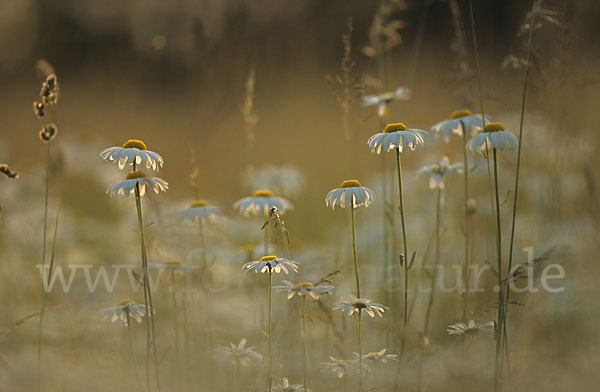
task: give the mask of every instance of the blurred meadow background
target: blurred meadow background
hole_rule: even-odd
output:
[[[165,391],[305,391],[370,391],[597,390],[600,355],[597,252],[600,215],[598,133],[600,4],[593,0],[537,0],[531,26],[532,1],[510,0],[224,0],[1,0],[0,5],[0,82],[2,86],[0,160],[11,168],[0,172],[0,297],[0,391],[160,390]],[[122,181],[130,170],[102,160],[101,151],[136,138],[165,160],[159,171],[143,170],[168,182],[168,190],[157,194],[147,188],[142,200],[146,254],[152,276],[160,280],[152,294],[156,332],[148,352],[145,308],[139,306],[142,322],[111,320],[111,308],[127,298],[144,305],[142,257],[135,196],[110,198],[105,189]],[[443,188],[430,189],[429,174],[416,171],[447,156],[450,163],[463,163],[463,137],[445,139],[431,128],[463,109],[485,114],[519,137],[526,66],[528,83],[520,150],[498,151],[498,193],[494,192],[486,158],[469,152],[469,209],[465,210],[463,172],[448,173]],[[356,292],[349,209],[325,205],[326,194],[353,178],[376,194],[373,201],[355,209],[356,245],[363,296],[387,307],[382,317],[370,317],[359,305],[351,318],[335,306]],[[393,122],[429,132],[415,150],[401,151],[408,257],[404,257],[395,151],[372,154],[366,141]],[[299,294],[288,300],[286,288],[272,290],[272,332],[269,340],[267,273],[242,272],[242,265],[270,254],[298,262],[298,272],[272,273],[273,287],[287,279]],[[504,285],[519,277],[519,288],[531,277],[538,292],[512,294],[505,307],[496,292],[496,200],[500,206]],[[233,203],[265,188],[292,203],[293,210],[279,204],[279,214],[246,216]],[[480,277],[481,292],[427,291],[434,277],[450,288],[463,276],[466,253],[471,265],[490,266]],[[78,264],[67,293],[58,281],[45,296],[38,264],[62,268],[66,280]],[[198,199],[221,211],[199,222],[187,222],[183,213]],[[550,282],[565,289],[552,294],[539,283],[550,263],[560,265],[565,275]],[[103,266],[112,280],[115,264],[133,266],[133,273],[122,269],[110,291],[101,277],[95,290],[88,289]],[[530,262],[528,273],[513,277],[506,268],[512,247],[512,266]],[[511,244],[518,152],[520,160],[514,240]],[[44,102],[44,116],[39,119],[31,108],[34,101]],[[383,104],[364,105],[364,96],[376,96]],[[403,280],[410,273],[407,310]],[[39,93],[58,92],[55,104]],[[443,274],[431,275],[434,263],[444,267]],[[47,124],[55,124],[58,134],[49,137]],[[402,87],[405,94],[380,95]],[[270,251],[263,251],[266,229]],[[502,343],[497,357],[498,330]]]

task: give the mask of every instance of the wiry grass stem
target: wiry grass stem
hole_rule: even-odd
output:
[[[423,334],[425,338],[428,336],[428,332],[430,323],[430,319],[431,313],[433,306],[435,294],[435,290],[437,283],[437,268],[439,264],[440,256],[440,237],[441,215],[442,191],[439,187],[437,190],[436,205],[436,217],[435,240],[435,244],[434,267],[431,280],[432,284],[427,308],[426,313]]]
[[[493,148],[494,179],[495,191],[496,213],[497,249],[498,249],[497,255],[498,301],[498,317],[496,343],[496,389],[501,390],[502,364],[502,347],[504,318],[504,298],[502,288],[502,257],[501,248],[502,244],[500,212],[500,207],[498,183],[497,160],[497,149]]]
[[[303,353],[303,371],[304,391],[307,392],[308,390],[308,381],[307,358],[307,345],[306,322],[306,295],[302,295],[302,331]]]

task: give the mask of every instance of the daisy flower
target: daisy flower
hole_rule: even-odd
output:
[[[136,304],[134,300],[127,299],[121,301],[114,307],[109,307],[102,309],[97,313],[105,319],[110,318],[111,323],[121,320],[127,326],[127,315],[128,313],[130,318],[141,324],[142,318],[146,313],[145,309],[145,305],[141,304]]]
[[[372,152],[379,154],[383,151],[388,152],[397,149],[401,152],[408,150],[406,149],[414,150],[418,144],[424,144],[424,137],[427,133],[426,131],[418,129],[408,128],[402,123],[398,123],[394,124],[389,124],[384,128],[383,132],[375,134],[368,139],[368,144]]]
[[[135,193],[136,185],[139,187],[140,196],[144,195],[147,187],[151,188],[157,194],[161,191],[166,191],[168,188],[168,183],[163,179],[156,177],[147,177],[142,170],[129,172],[125,180],[111,186],[107,189],[106,193],[110,194],[112,197],[123,196],[127,197]]]
[[[355,180],[346,180],[341,183],[340,187],[331,190],[327,195],[325,199],[327,206],[331,206],[334,210],[337,204],[344,208],[346,208],[349,201],[352,201],[353,207],[356,208],[363,206],[368,207],[373,201],[375,196],[373,191],[366,187],[362,187],[359,181]]]
[[[310,392],[312,390],[309,388],[305,388],[305,386],[298,384],[289,384],[289,380],[288,379],[284,377],[282,381],[282,384],[280,384],[273,386],[272,391],[277,392],[295,392],[306,391]]]
[[[255,351],[253,347],[245,347],[247,340],[244,338],[242,338],[237,346],[231,342],[229,347],[225,346],[217,346],[214,351],[214,355],[222,359],[238,360],[242,366],[245,366],[249,361],[254,360],[262,361],[262,355]]]
[[[485,329],[494,328],[495,324],[494,321],[490,321],[484,324],[477,324],[474,320],[470,320],[468,324],[464,323],[458,323],[448,326],[446,330],[448,334],[462,335],[461,334],[473,335],[480,331]]]
[[[358,360],[354,359],[355,360],[346,360],[342,359],[342,360],[337,359],[332,356],[328,356],[331,362],[321,363],[324,370],[330,370],[340,378],[344,377],[346,372],[350,373],[354,371]]]
[[[148,266],[151,269],[162,270],[166,270],[170,273],[174,273],[177,272],[181,274],[185,274],[191,270],[191,266],[183,263],[179,260],[167,260],[162,263],[149,263]]]
[[[472,114],[468,109],[454,111],[449,118],[451,119],[440,122],[432,127],[432,131],[434,131],[437,136],[442,136],[447,143],[453,134],[454,135],[462,136],[463,128],[464,127],[468,135],[471,135],[484,127],[481,114]],[[488,115],[485,115],[486,123],[492,118]]]
[[[199,221],[203,224],[208,223],[212,223],[220,221],[223,219],[223,214],[218,207],[211,206],[204,200],[196,200],[191,203],[190,207],[185,210],[180,212],[178,216],[185,221],[195,222]]]
[[[272,272],[279,273],[282,271],[287,275],[291,269],[294,273],[298,271],[298,266],[297,262],[289,260],[285,258],[279,258],[275,256],[263,256],[260,260],[256,261],[251,261],[244,264],[242,268],[245,274],[246,273],[253,269],[254,269],[256,273]]]
[[[148,168],[156,170],[163,166],[164,162],[163,158],[155,152],[147,150],[144,141],[131,139],[127,141],[120,147],[111,147],[102,151],[100,155],[105,161],[114,161],[120,169],[124,168],[126,164],[133,165],[144,165]]]
[[[272,207],[276,207],[281,215],[288,210],[293,209],[293,205],[287,200],[281,197],[275,196],[271,190],[256,190],[253,196],[244,198],[238,201],[234,204],[234,208],[241,214],[244,216],[267,216],[267,215]]]
[[[393,92],[387,92],[376,95],[366,95],[362,96],[362,106],[365,107],[377,105],[377,112],[379,117],[383,117],[386,112],[386,106],[394,100],[409,100],[411,97],[411,92],[410,88],[406,87],[400,87]]]
[[[382,304],[376,303],[372,303],[371,299],[362,298],[358,298],[352,295],[345,299],[334,304],[333,310],[342,310],[343,312],[347,312],[347,316],[351,316],[354,312],[365,311],[372,319],[376,313],[379,317],[383,317],[383,311],[390,309]]]
[[[463,166],[461,163],[457,163],[450,165],[449,160],[445,155],[437,164],[425,166],[417,170],[417,173],[422,174],[430,174],[429,183],[429,189],[444,189],[444,178],[449,174],[456,171],[462,171]]]
[[[386,354],[387,349],[385,348],[377,352],[370,352],[366,355],[362,355],[362,359],[370,360],[375,361],[375,362],[380,361],[383,363],[387,363],[388,360],[392,360],[396,361],[398,360],[398,356],[394,354]]]
[[[282,280],[283,286],[274,286],[273,288],[280,292],[288,292],[288,300],[292,299],[296,294],[299,296],[311,296],[314,300],[318,300],[320,295],[331,294],[334,286],[321,283],[314,284],[310,282],[303,282],[293,283],[287,280]]]
[[[512,150],[517,148],[518,143],[516,137],[511,132],[506,130],[503,124],[499,122],[494,122],[486,124],[485,128],[467,142],[467,149],[473,152],[485,153],[486,147],[491,147],[501,151],[506,150]]]

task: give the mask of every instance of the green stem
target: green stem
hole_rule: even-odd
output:
[[[272,386],[272,270],[269,266],[268,275],[269,273],[268,288],[268,340],[269,366],[269,370],[267,382],[268,389],[266,391],[271,392]]]
[[[358,348],[359,368],[359,392],[362,392],[363,388],[363,378],[362,373],[363,375],[362,362],[362,309],[359,309],[358,313],[357,328],[358,333],[357,344]]]
[[[360,298],[360,285],[359,270],[357,256],[356,240],[355,219],[354,207],[355,205],[354,200],[354,196],[352,196],[351,205],[349,206],[350,210],[351,220],[352,242],[352,250],[354,265],[357,294],[357,297]]]
[[[529,34],[528,49],[526,62],[522,96],[520,124],[519,128],[518,147],[516,172],[514,192],[512,220],[508,260],[508,268],[509,274],[512,269],[513,253],[514,237],[516,222],[517,203],[518,199],[519,178],[521,158],[522,140],[526,98],[528,75],[532,49],[533,35],[534,17],[537,0],[533,0],[532,5]],[[506,294],[506,302],[507,306],[510,300],[510,286],[508,286]],[[508,345],[506,334],[506,325],[504,327],[504,344]],[[504,323],[506,324],[508,309],[507,307],[504,316]]]
[[[464,183],[464,200],[465,222],[465,258],[463,272],[463,281],[465,285],[465,291],[463,294],[463,300],[462,319],[464,323],[467,323],[468,298],[470,289],[469,285],[470,275],[469,271],[470,265],[470,215],[468,207],[468,201],[469,197],[468,190],[468,174],[469,170],[468,161],[468,156],[466,144],[467,144],[467,130],[463,122],[460,120],[460,125],[462,130],[463,142],[463,161]]]
[[[500,208],[498,183],[497,160],[497,152],[496,148],[493,148],[494,179],[495,191],[496,213],[497,249],[497,253],[498,299],[498,306],[496,342],[496,363],[495,370],[496,378],[495,387],[498,392],[501,388],[502,366],[502,350],[503,328],[504,323],[503,320],[504,308],[502,288],[502,266],[501,243],[501,231]]]
[[[155,338],[156,340],[155,326],[154,309],[152,301],[151,290],[149,279],[149,273],[145,240],[144,225],[139,185],[136,183],[135,192],[135,197],[138,220],[141,242],[141,250],[143,275],[145,307],[148,316],[147,321],[147,326],[149,333],[147,336],[147,362],[146,366],[147,370],[147,378],[148,390],[150,389],[149,380],[149,355],[150,347],[152,347],[154,360],[155,376],[157,388],[160,392],[160,382],[158,368],[158,359]],[[135,170],[135,166],[134,164],[133,170]]]
[[[279,225],[281,234],[283,242],[284,242],[286,250],[288,260],[291,260],[291,255],[289,247],[288,238],[284,229],[283,223],[280,220]]]
[[[131,320],[129,312],[129,308],[126,307],[125,310],[127,324],[128,334],[129,345],[132,358],[138,387],[142,392],[143,390],[142,383],[141,383],[138,371],[138,369],[133,342],[131,324]]]
[[[180,362],[179,341],[179,331],[177,310],[176,293],[176,288],[175,273],[174,269],[170,271],[171,284],[172,290],[171,295],[173,314],[173,325],[175,337],[175,344],[176,358],[177,368],[179,369]]]
[[[407,238],[403,195],[402,184],[402,172],[400,151],[397,147],[396,151],[397,159],[398,186],[399,188],[399,204],[402,230],[403,244],[403,251],[404,281],[404,305],[403,328],[403,333],[401,347],[401,357],[403,356],[406,337],[406,331],[408,319],[408,267],[409,259],[407,243]]]
[[[306,294],[302,298],[302,330],[303,352],[303,360],[304,382],[304,391],[307,392],[308,390],[308,383],[307,360],[307,347],[306,324]]]
[[[205,273],[207,271],[208,267],[208,257],[207,252],[206,237],[203,224],[202,219],[198,219],[199,225],[199,230],[200,234],[201,244],[203,251],[203,261]]]
[[[434,268],[432,275],[431,283],[431,290],[426,313],[424,329],[423,336],[426,338],[428,334],[431,313],[434,301],[436,284],[437,278],[437,267],[439,263],[440,255],[440,224],[441,220],[440,215],[441,211],[442,191],[439,187],[437,191],[436,206],[436,218],[435,241],[435,245]]]
[[[264,230],[263,228],[264,234],[264,256],[268,256],[269,254],[269,249],[268,245],[269,239],[268,231],[269,231],[268,227],[269,223],[269,216],[267,211],[264,216]]]

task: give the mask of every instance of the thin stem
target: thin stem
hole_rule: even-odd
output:
[[[526,97],[528,79],[529,67],[531,57],[533,37],[534,16],[537,0],[533,0],[532,5],[530,24],[527,57],[525,67],[525,71],[522,96],[520,121],[518,143],[517,161],[515,183],[514,191],[513,208],[508,261],[508,270],[510,274],[512,268],[514,237],[516,222],[517,203],[518,199],[519,178],[521,158],[522,142]],[[507,287],[506,298],[506,302],[507,306],[510,300],[510,287]],[[504,344],[507,345],[508,343],[506,335],[506,325],[504,327]],[[508,309],[507,307],[504,315],[504,323],[506,324]]]
[[[359,391],[362,392],[363,388],[363,378],[362,373],[363,375],[362,362],[362,311],[363,310],[359,309],[358,313],[357,328],[358,333],[357,344],[358,348],[359,370]]]
[[[48,211],[49,189],[50,167],[51,158],[50,149],[50,142],[47,146],[46,174],[45,179],[44,215],[43,225],[42,258],[42,270],[45,265],[46,258],[47,236],[47,225]],[[42,330],[43,326],[43,320],[45,304],[46,292],[44,285],[43,287],[42,308],[40,312],[40,317],[37,354],[37,390],[39,391],[41,387],[41,358],[42,354],[43,332]]]
[[[170,272],[171,284],[171,288],[172,290],[171,295],[173,314],[173,325],[175,337],[175,341],[176,361],[179,370],[180,359],[179,344],[179,331],[177,310],[176,293],[176,289],[175,272],[173,268]]]
[[[207,271],[208,267],[208,255],[206,241],[206,237],[204,227],[202,220],[203,219],[198,219],[201,244],[203,251],[203,261],[205,272]]]
[[[124,310],[125,312],[127,324],[128,334],[129,345],[136,377],[138,388],[143,391],[143,388],[140,380],[135,352],[133,342],[131,324],[131,320],[129,310],[130,309],[126,307]]]
[[[500,209],[497,164],[497,152],[496,148],[493,148],[494,179],[495,191],[496,213],[497,246],[497,253],[498,299],[498,307],[496,345],[495,387],[498,392],[501,388],[502,366],[502,350],[503,328],[504,323],[503,320],[504,308],[502,288],[502,266],[501,243],[501,232]]]
[[[269,217],[268,213],[265,213],[264,218],[264,229],[263,227],[264,235],[264,256],[268,256],[269,254],[269,246],[268,248],[269,237],[268,233],[269,229],[268,230],[269,224]]]
[[[279,225],[281,234],[283,242],[284,242],[287,254],[287,256],[288,260],[291,260],[291,255],[289,247],[288,237],[285,230],[283,225],[281,221],[280,220]]]
[[[463,281],[465,285],[465,291],[463,294],[463,299],[462,320],[466,323],[467,312],[468,308],[469,284],[470,276],[469,272],[470,264],[470,226],[471,220],[468,205],[469,196],[468,191],[468,174],[469,170],[468,161],[468,156],[466,144],[467,144],[467,130],[463,122],[460,120],[460,125],[462,130],[463,142],[463,161],[464,183],[464,200],[465,222],[465,258],[463,272]]]
[[[436,217],[435,240],[435,246],[434,267],[431,280],[432,283],[428,305],[426,313],[424,329],[423,335],[425,339],[428,335],[431,313],[434,301],[436,284],[437,280],[437,267],[439,263],[440,255],[440,233],[441,219],[440,215],[441,211],[442,193],[441,187],[437,189],[436,208]]]
[[[397,159],[398,186],[399,188],[399,204],[402,230],[403,244],[403,258],[404,274],[404,305],[403,328],[403,333],[401,347],[401,357],[403,356],[406,337],[406,330],[408,319],[408,267],[409,259],[407,243],[407,236],[406,229],[404,205],[402,185],[402,172],[400,151],[397,147],[396,151]]]
[[[302,295],[302,330],[303,352],[303,360],[304,382],[304,391],[307,392],[308,390],[308,383],[307,360],[307,347],[306,324],[306,295]]]
[[[352,240],[352,251],[354,264],[355,276],[357,293],[356,297],[360,298],[360,285],[359,270],[357,256],[356,239],[355,224],[355,220],[354,205],[355,207],[354,199],[353,195],[350,207],[351,222]]]
[[[267,382],[268,387],[267,391],[271,392],[272,384],[272,269],[273,268],[269,267],[268,274],[269,274],[268,287],[268,341],[269,349],[268,347],[269,359],[269,370]]]
[[[472,35],[474,50],[477,75],[478,86],[480,99],[481,113],[484,129],[485,127],[485,114],[483,100],[481,80],[481,75],[477,42],[475,25],[475,21],[472,0],[469,0],[470,15],[471,21]]]
[[[150,347],[152,347],[154,360],[155,376],[157,388],[160,392],[160,382],[158,368],[158,359],[155,338],[156,340],[155,326],[154,309],[152,301],[151,290],[149,282],[149,273],[145,241],[144,225],[139,184],[136,184],[135,191],[135,197],[138,220],[141,242],[141,248],[143,275],[145,308],[148,314],[147,323],[150,332],[147,336],[147,377],[148,389],[150,389],[149,380],[149,353]]]

